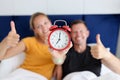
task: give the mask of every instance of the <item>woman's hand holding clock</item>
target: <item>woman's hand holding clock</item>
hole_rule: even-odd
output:
[[[60,51],[55,50],[51,48],[49,48],[50,52],[51,53],[53,62],[58,65],[62,65],[66,57],[66,54],[68,51],[72,46],[72,42],[71,41],[69,47],[64,50]]]
[[[53,25],[50,29],[51,31],[51,32],[48,37],[48,42],[50,47],[50,51],[53,58],[52,58],[54,63],[58,65],[64,64],[63,63],[65,59],[66,55],[66,54],[68,51],[72,46],[71,38],[69,33],[71,30],[69,27],[69,25],[68,27],[66,21],[62,20],[59,20],[55,21],[55,22],[60,21],[64,22],[65,24],[65,26],[59,27],[57,25],[56,26],[54,22],[54,27]]]

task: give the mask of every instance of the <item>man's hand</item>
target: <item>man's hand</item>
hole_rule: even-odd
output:
[[[105,58],[107,55],[108,50],[105,48],[100,38],[100,34],[97,34],[96,37],[96,45],[95,46],[91,46],[91,53],[94,58],[99,59]]]

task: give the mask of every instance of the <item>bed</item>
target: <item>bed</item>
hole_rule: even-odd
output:
[[[25,55],[25,53],[23,52],[15,56],[1,61],[0,66],[0,79],[1,79],[8,76],[9,74],[19,67],[22,63],[24,59]],[[79,80],[77,79],[82,80],[89,80],[90,79],[91,76],[91,80],[93,79],[94,80],[102,80],[100,79],[105,80],[107,80],[105,79],[109,77],[109,75],[112,76],[114,76],[108,80],[112,80],[112,78],[113,78],[118,75],[116,74],[109,69],[104,65],[102,63],[101,74],[102,77],[98,77],[95,79],[96,76],[92,75],[90,75],[90,73],[86,71],[81,73],[82,72],[75,72],[66,76],[64,79],[65,80]],[[95,45],[95,43],[91,43],[93,44],[87,44],[90,46]],[[89,79],[84,79],[84,77],[87,78],[89,78]],[[109,50],[110,50],[110,48],[106,48]],[[23,74],[27,74],[25,73],[20,73]],[[114,80],[117,80],[117,76],[116,79]],[[54,78],[53,80],[55,80]]]

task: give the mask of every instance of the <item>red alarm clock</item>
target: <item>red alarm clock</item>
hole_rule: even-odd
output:
[[[69,47],[71,40],[71,38],[69,32],[72,30],[68,27],[70,26],[67,26],[67,22],[64,20],[57,20],[53,23],[55,24],[50,28],[51,32],[48,37],[48,42],[51,48],[55,50],[60,51],[66,49],[68,47]],[[63,22],[66,24],[63,26],[57,26],[56,23],[58,22]]]

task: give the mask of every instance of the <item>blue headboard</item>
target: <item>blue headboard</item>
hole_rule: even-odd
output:
[[[95,43],[96,41],[96,39],[95,38],[97,33],[100,33],[101,35],[101,39],[103,43],[105,46],[106,47],[110,47],[111,51],[111,52],[115,54],[116,53],[116,49],[118,37],[119,26],[120,22],[120,15],[49,15],[50,20],[51,18],[52,23],[56,20],[60,19],[65,20],[67,21],[68,25],[72,22],[71,21],[78,19],[81,19],[85,21],[87,25],[89,30],[90,30],[90,35],[87,42],[90,43]],[[10,21],[13,20],[14,20],[16,25],[17,33],[20,34],[21,38],[21,39],[28,36],[33,36],[33,32],[31,31],[29,27],[29,23],[30,15],[26,15],[24,16],[18,15],[20,16],[0,16],[0,41],[7,35],[10,30]]]

